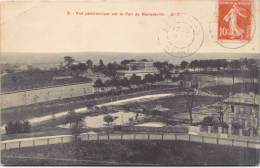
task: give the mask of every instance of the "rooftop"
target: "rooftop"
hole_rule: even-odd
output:
[[[130,74],[134,74],[147,73],[154,73],[158,71],[155,70],[120,70],[116,72],[123,73],[128,74],[126,73]]]
[[[87,83],[91,81],[91,79],[87,78],[72,76],[68,73],[64,71],[60,70],[34,70],[32,71],[24,71],[13,73],[6,74],[2,76],[1,77],[1,93],[15,92],[25,90],[36,89],[40,88],[53,87],[63,85],[74,84],[79,83],[83,83],[83,82]]]

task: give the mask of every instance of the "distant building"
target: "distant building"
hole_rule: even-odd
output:
[[[181,76],[180,85],[184,88],[195,88],[199,89],[200,87],[200,81],[190,73],[188,72],[184,72]]]
[[[55,69],[59,69],[60,65],[60,63],[40,63],[36,64],[33,64],[27,65],[27,69],[35,69],[46,70]]]
[[[133,61],[135,62],[131,62],[127,65],[130,71],[131,70],[140,70],[147,71],[151,71],[155,70],[155,68],[153,64],[154,64],[153,61]]]
[[[260,95],[255,94],[251,93],[250,94],[244,93],[238,93],[229,97],[223,101],[227,108],[224,113],[224,117],[223,118],[224,122],[228,123],[229,124],[236,122],[240,124],[243,128],[247,130],[247,129],[252,128],[257,129],[257,127],[259,132],[259,122],[260,116],[259,109]]]
[[[129,79],[130,79],[133,74],[134,74],[141,77],[142,80],[145,76],[145,75],[150,74],[155,75],[153,74],[158,74],[158,71],[156,67],[153,66],[154,62],[152,61],[135,61],[133,62],[129,62],[131,63],[127,64],[128,70],[123,70],[117,71],[117,73],[120,78],[124,78],[125,77]]]
[[[0,94],[1,104],[1,108],[3,109],[7,108],[16,107],[38,103],[41,103],[51,101],[61,100],[63,99],[77,97],[89,95],[94,93],[93,83],[91,82],[84,82],[86,83],[66,84],[53,86],[49,86],[40,88],[29,89],[25,90],[3,93]]]

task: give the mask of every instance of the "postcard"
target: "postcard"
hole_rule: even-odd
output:
[[[260,140],[260,115],[259,106],[260,102],[259,83],[260,55],[260,1],[256,0],[102,0],[78,0],[14,1],[0,1],[0,62],[1,84],[0,95],[1,121],[0,125],[1,133],[1,164],[8,166],[12,165],[21,166],[61,166],[181,166],[255,166],[259,165]]]

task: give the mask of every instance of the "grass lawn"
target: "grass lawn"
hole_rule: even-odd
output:
[[[137,108],[141,107],[150,110],[154,108],[158,105],[160,105],[165,108],[168,108],[170,112],[170,114],[171,115],[167,114],[168,117],[171,116],[175,117],[173,116],[176,114],[182,113],[186,113],[187,112],[186,105],[187,100],[186,99],[183,95],[178,95],[176,96],[163,98],[155,100],[144,102],[139,102],[131,103],[126,105],[122,105],[121,107],[126,108]],[[216,100],[216,98],[208,96],[196,96],[194,100],[194,102],[193,107],[209,105],[209,104],[213,104]]]
[[[259,94],[259,88],[260,84],[256,83],[253,85],[249,83],[237,83],[236,85],[235,83],[233,90],[237,93],[256,92],[254,93]],[[201,90],[205,91],[209,91],[214,93],[215,94],[221,95],[228,96],[229,94],[232,90],[232,85],[218,85],[216,86],[206,87]]]
[[[155,141],[151,142],[145,141],[113,141],[109,142],[105,141],[101,141],[97,142],[82,142],[78,144],[73,143],[34,147],[24,148],[20,150],[18,149],[7,150],[2,152],[2,163],[6,165],[94,165],[98,164],[107,165],[123,165],[136,164],[140,165],[144,164],[175,165],[184,166],[191,165],[255,165],[259,163],[259,150],[219,145],[183,142],[184,141]],[[66,159],[73,160],[72,162],[65,161]],[[21,157],[27,157],[25,158],[19,158]],[[80,160],[78,162],[74,160]],[[82,161],[87,160],[89,161]]]
[[[114,98],[122,99],[131,98],[140,96],[147,95],[147,91],[145,92],[141,91],[143,92],[138,92],[130,94],[124,95],[120,95],[120,97],[116,96],[112,96],[100,97],[98,99],[94,99],[87,96],[78,97],[74,98],[70,98],[62,100],[53,101],[44,103],[25,106],[7,109],[3,109],[1,112],[1,123],[2,125],[8,122],[8,121],[23,120],[35,117],[45,116],[46,115],[60,112],[65,111],[76,108],[85,107],[87,103],[90,103],[94,105],[97,104],[110,102],[112,98],[116,99]],[[156,90],[149,93],[150,94],[154,94],[163,93],[176,92],[174,91],[156,91]]]
[[[29,107],[25,107],[20,109],[18,108],[15,110],[2,112],[1,116],[2,124],[6,123],[8,121],[21,120],[30,118],[43,116],[54,113],[61,112],[69,109],[65,102],[65,105],[51,108],[52,106],[45,107],[50,104],[46,104],[41,106],[36,106],[36,105]],[[3,135],[2,134],[2,139],[6,140],[9,139],[21,138],[37,136],[43,136],[59,134],[68,134],[70,131],[66,129],[57,128],[56,125],[58,125],[64,123],[64,117],[61,118],[44,122],[39,125],[35,126],[33,126],[32,131],[32,133],[28,134]],[[78,103],[76,100],[74,104],[69,107],[71,108],[75,108],[84,107],[86,104],[86,102],[90,102],[88,99],[80,98],[78,98]],[[90,101],[94,104],[105,103],[110,101],[112,97],[106,97],[106,98],[98,100],[94,100]],[[124,95],[120,98],[130,98],[144,95],[143,91],[142,93],[137,93],[133,95]],[[170,90],[172,91],[155,91],[149,94],[164,93],[170,93],[175,91]],[[88,115],[92,115],[88,113],[82,116]],[[55,103],[51,103],[51,105],[55,105]]]

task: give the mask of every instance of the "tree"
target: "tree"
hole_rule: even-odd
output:
[[[153,65],[159,70],[163,69],[164,67],[168,67],[168,62],[164,61],[166,62],[161,62],[157,61],[159,62],[154,62],[154,64]]]
[[[168,84],[168,80],[172,78],[171,73],[168,71],[169,72],[165,73],[165,79],[167,80],[167,84]]]
[[[8,121],[5,127],[6,132],[7,136],[9,134],[11,134],[15,132],[14,130],[15,130],[13,122],[9,121],[9,123]]]
[[[104,85],[103,81],[99,78],[95,81],[94,86],[95,87],[104,87]]]
[[[99,66],[103,67],[104,65],[103,60],[101,58],[99,61]]]
[[[141,77],[136,75],[137,74],[133,74],[130,79],[129,82],[130,80],[130,84],[134,85],[138,85],[142,84],[142,82]]]
[[[92,69],[93,68],[93,64],[92,60],[88,59],[86,62],[87,66],[87,68]]]
[[[75,60],[70,56],[66,56],[65,55],[64,60],[65,67],[70,67],[71,65]]]
[[[116,78],[117,77],[113,77],[110,81],[110,85],[116,87],[118,89],[120,89],[120,79]]]
[[[249,73],[250,82],[254,91],[255,93],[257,89],[255,87],[255,79],[257,79],[259,75],[259,71],[254,60],[248,60],[248,64],[247,65]]]
[[[172,64],[170,63],[168,64],[169,70],[173,70],[175,66]]]
[[[173,69],[174,65],[170,64],[167,63],[169,62],[155,62],[154,65],[158,70],[159,71],[159,75],[164,79],[170,79],[168,78],[170,75],[170,71]]]
[[[74,140],[77,141],[78,141],[78,137],[80,134],[82,130],[83,124],[82,125],[83,120],[81,115],[78,114],[71,110],[68,113],[68,114],[65,119],[65,124],[70,124],[71,128],[71,132],[74,137]]]
[[[131,62],[137,61],[133,59],[129,60],[126,59],[126,60],[121,61],[120,64],[121,69],[126,69],[129,67],[127,65]]]
[[[84,63],[79,63],[78,65],[78,69],[81,71],[79,72],[83,72],[87,70],[87,65]]]
[[[129,87],[130,84],[128,79],[126,77],[122,79],[118,82],[120,82],[120,86],[125,87]]]
[[[187,61],[183,61],[180,63],[180,67],[183,69],[186,69],[188,65],[188,62]]]
[[[211,116],[207,116],[203,118],[202,125],[207,126],[212,126],[213,124],[213,119],[215,119]]]
[[[234,89],[235,79],[236,71],[239,67],[240,69],[240,64],[239,60],[234,60],[230,62],[231,69],[232,79],[232,91],[234,94]]]
[[[69,67],[71,71],[72,75],[78,75],[79,73],[79,71],[78,73],[79,69],[78,65],[74,64],[71,64]]]
[[[135,118],[135,120],[138,120],[139,114],[140,113],[136,113]]]
[[[19,121],[15,121],[14,125],[15,131],[14,133],[22,133],[23,131],[23,127],[22,122],[18,120]]]
[[[105,66],[102,59],[100,59],[99,62],[98,70],[101,72],[103,72],[105,68]]]
[[[133,118],[130,118],[128,119],[130,124],[131,123],[134,121]]]
[[[30,122],[26,120],[26,121],[23,122],[23,132],[26,133],[30,133],[31,131],[31,126]]]
[[[185,71],[185,72],[179,74],[178,78],[180,79],[182,83],[181,82],[181,86],[185,88],[185,86],[186,88],[188,83],[189,85],[189,81],[191,84],[192,80],[192,75],[189,71]]]
[[[195,60],[191,61],[191,62],[189,65],[191,69],[192,67],[194,72],[195,70],[195,69],[199,67],[199,61],[198,60]]]
[[[110,125],[114,120],[113,116],[109,115],[105,115],[107,116],[104,116],[103,121],[104,119],[104,123],[105,121],[109,127]]]
[[[184,92],[184,97],[186,100],[186,104],[187,112],[189,113],[190,119],[190,124],[194,123],[193,122],[193,120],[192,111],[195,98],[196,93],[197,95],[197,90],[196,86],[193,85],[192,76],[190,72],[186,71],[187,72],[182,73],[180,79],[181,77],[184,84],[184,87],[187,87],[186,82],[191,82],[189,87],[187,88],[185,94]]]
[[[151,74],[146,74],[144,78],[144,82],[147,83],[151,83],[151,84],[155,82],[154,76]]]
[[[29,122],[30,121],[23,121],[17,120],[19,121],[13,121],[15,122],[10,121],[6,124],[5,128],[6,132],[6,134],[10,134],[23,133],[30,133],[31,131],[31,126]]]
[[[140,61],[144,62],[148,62],[148,60],[146,59],[141,59]]]
[[[193,118],[192,114],[193,106],[195,100],[196,90],[194,89],[188,89],[186,93],[185,92],[184,96],[186,100],[186,107],[189,114],[190,122],[191,125],[193,122]]]
[[[104,73],[104,74],[113,78],[116,76],[116,73],[118,69],[119,71],[120,67],[116,62],[112,63],[108,63],[107,68],[105,68]]]
[[[162,81],[163,79],[161,75],[159,74],[155,74],[154,76],[154,80],[157,81]]]

